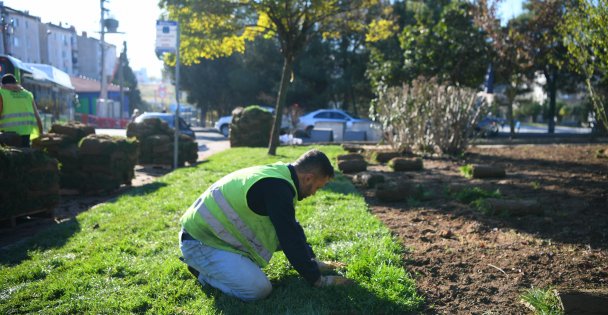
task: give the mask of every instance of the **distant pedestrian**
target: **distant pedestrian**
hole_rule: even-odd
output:
[[[14,75],[7,74],[2,77],[1,81],[2,85],[0,89],[0,131],[14,132],[21,136],[21,147],[30,147],[30,137],[35,138],[43,133],[42,123],[34,100],[33,94],[19,85]]]
[[[140,113],[139,109],[134,109],[134,110],[130,119],[130,122],[134,122],[136,118],[140,115]]]

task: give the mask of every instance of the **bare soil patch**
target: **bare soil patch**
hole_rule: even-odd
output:
[[[606,293],[608,286],[608,159],[597,153],[607,145],[521,145],[513,146],[474,147],[461,159],[425,159],[423,172],[394,173],[385,165],[369,165],[368,170],[381,172],[388,177],[405,179],[420,186],[425,192],[423,199],[404,202],[380,202],[375,198],[373,189],[360,188],[370,205],[370,210],[391,229],[410,251],[404,255],[404,265],[416,279],[420,291],[427,299],[425,314],[530,314],[520,301],[519,295],[526,289],[533,287],[546,288],[550,286],[559,290],[601,290]],[[499,191],[504,198],[517,199],[537,199],[542,205],[542,215],[508,216],[485,215],[472,206],[458,201],[446,191],[448,185],[459,184]],[[506,168],[507,178],[488,180],[469,180],[460,175],[458,167],[470,163],[501,165]]]

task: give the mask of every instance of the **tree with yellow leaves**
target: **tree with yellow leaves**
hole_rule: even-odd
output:
[[[180,20],[180,56],[185,64],[197,63],[200,58],[217,58],[245,51],[245,41],[251,41],[257,37],[276,38],[279,43],[281,53],[284,59],[280,84],[276,103],[275,116],[268,148],[268,154],[275,155],[279,129],[288,85],[293,79],[292,68],[296,56],[302,51],[313,34],[320,33],[325,37],[334,37],[346,28],[356,29],[369,34],[369,39],[378,40],[391,34],[392,23],[390,19],[376,18],[363,18],[372,8],[387,5],[380,0],[307,0],[173,0],[161,0],[159,5],[169,13],[169,18]],[[166,59],[170,63],[172,59]]]

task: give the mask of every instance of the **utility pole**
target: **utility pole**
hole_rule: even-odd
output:
[[[105,72],[105,16],[105,12],[108,10],[104,8],[104,3],[108,0],[100,0],[100,5],[101,17],[100,24],[101,28],[100,37],[101,64],[100,75],[100,81],[101,85],[99,98],[103,100],[107,100],[107,80]]]
[[[126,58],[127,50],[127,46],[126,41],[123,41],[123,51],[120,56],[120,67],[119,71],[120,93],[120,119],[124,118],[123,117],[123,113],[125,108],[124,93],[124,70]],[[127,117],[129,117],[128,114]]]

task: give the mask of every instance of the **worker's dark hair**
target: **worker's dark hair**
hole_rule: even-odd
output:
[[[313,173],[322,176],[332,178],[334,177],[334,170],[328,157],[322,152],[316,149],[312,149],[301,155],[293,164],[297,172],[308,173]]]
[[[14,75],[9,73],[2,76],[1,83],[4,84],[17,84],[17,81]]]

